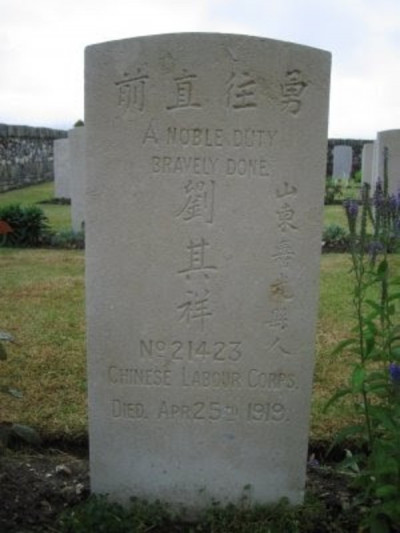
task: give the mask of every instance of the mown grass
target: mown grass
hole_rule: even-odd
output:
[[[19,250],[1,249],[0,254],[0,292],[1,298],[0,329],[12,333],[18,341],[19,345],[8,345],[9,359],[0,363],[0,384],[9,384],[23,391],[23,399],[18,399],[2,395],[0,399],[1,420],[18,421],[38,428],[43,435],[53,437],[63,435],[71,438],[87,431],[84,293],[84,254],[78,251],[40,250]],[[323,408],[327,400],[337,387],[345,383],[348,373],[349,356],[330,356],[332,349],[339,341],[348,336],[354,323],[351,290],[350,260],[348,254],[328,254],[321,257],[320,300],[317,336],[317,347],[312,408],[311,437],[317,439],[329,439],[344,423],[347,414],[340,405],[325,414]],[[396,268],[400,268],[400,256],[393,256],[392,260]]]
[[[349,198],[356,199],[360,199],[360,189],[361,185],[353,181],[347,182],[349,183],[342,182],[342,193],[336,197],[338,204],[329,205],[325,205],[324,210],[323,225],[328,226],[334,224],[347,228],[347,222],[345,213],[342,204],[344,200]]]
[[[54,182],[41,183],[41,184],[10,191],[4,193],[0,193],[0,207],[11,204],[20,204],[23,206],[38,204],[43,210],[49,221],[50,228],[55,231],[67,230],[71,229],[71,217],[69,205],[48,204],[41,204],[40,202],[46,201],[54,199]]]
[[[7,205],[13,203],[19,203],[22,205],[30,205],[53,199],[54,197],[54,182],[48,182],[4,193],[0,193],[0,206]],[[50,226],[54,231],[67,230],[71,228],[70,206],[66,205],[61,205],[41,204],[40,206],[44,211],[49,220]],[[346,228],[347,224],[345,214],[341,205],[330,205],[324,207],[324,226],[336,224]],[[348,197],[356,197],[359,193],[359,188],[354,185],[348,188],[344,188],[341,199]]]
[[[13,386],[23,392],[22,400],[2,395],[0,401],[1,420],[25,423],[39,429],[43,436],[63,434],[67,437],[77,436],[86,430],[86,392],[84,290],[84,259],[83,252],[51,250],[19,250],[1,249],[0,254],[0,293],[1,297],[0,330],[9,332],[17,339],[18,345],[7,345],[9,360],[0,362],[0,384]]]
[[[0,249],[0,294],[1,298],[0,329],[14,334],[20,344],[8,347],[10,355],[8,362],[0,362],[0,385],[6,381],[24,392],[23,400],[0,396],[0,420],[12,420],[38,427],[44,435],[53,436],[63,435],[72,436],[86,432],[86,382],[84,292],[84,257],[82,252],[73,251]],[[349,335],[353,323],[351,264],[348,254],[328,254],[321,257],[320,303],[316,344],[317,348],[312,408],[311,437],[318,439],[328,439],[344,424],[343,415],[348,416],[340,405],[326,414],[322,411],[325,403],[337,387],[344,384],[348,374],[348,358],[329,355],[334,346]],[[53,183],[46,183],[20,190],[0,194],[0,205],[17,202],[26,205],[53,198]],[[43,204],[53,229],[70,227],[69,206]],[[333,224],[347,225],[342,205],[325,206],[324,215],[325,225]],[[396,256],[391,259],[399,268],[400,258]]]
[[[323,223],[324,227],[335,224],[344,227],[342,228],[347,228],[347,222],[345,213],[342,205],[329,205],[324,207],[324,212]]]

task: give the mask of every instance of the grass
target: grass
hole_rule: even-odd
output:
[[[0,361],[0,385],[10,385],[24,392],[21,399],[0,395],[0,420],[23,423],[38,429],[42,437],[78,439],[87,432],[84,288],[84,253],[79,251],[0,249],[0,293],[1,297],[0,330],[12,333],[18,341],[18,345],[7,345],[9,360]],[[178,529],[159,505],[144,509],[142,502],[134,502],[131,509],[126,510],[92,497],[79,508],[65,515],[61,531],[84,531],[104,529],[104,525],[113,531],[183,531],[244,532],[317,531],[327,519],[328,515],[322,504],[306,496],[305,506],[294,508],[279,504],[270,508],[260,508],[253,511],[233,507],[226,510],[212,509],[194,529]],[[316,345],[316,357],[310,439],[329,441],[351,416],[339,403],[327,415],[323,410],[326,401],[337,388],[345,384],[349,371],[349,355],[332,356],[331,351],[337,342],[348,336],[354,323],[351,293],[350,257],[346,254],[330,254],[321,256],[320,297]],[[0,195],[0,204],[18,202],[26,204],[52,197],[52,184],[44,184],[20,191]],[[54,229],[69,228],[69,206],[47,206],[43,207]],[[341,206],[325,207],[325,225],[337,224],[347,227]],[[340,521],[336,524],[328,523],[329,531],[343,531]],[[391,260],[395,268],[400,269],[400,256],[392,256]]]
[[[353,181],[351,181],[346,184],[346,182],[342,182],[342,194],[336,197],[336,200],[340,203],[337,205],[326,205],[324,208],[324,212],[323,225],[328,226],[334,224],[347,228],[347,222],[344,210],[341,204],[346,198],[359,199],[360,197],[360,184]]]
[[[23,391],[24,397],[20,400],[5,395],[0,398],[1,403],[2,419],[23,423],[39,428],[42,435],[54,437],[62,435],[69,437],[79,436],[87,431],[86,407],[85,317],[84,312],[84,254],[78,251],[40,250],[21,250],[1,249],[0,254],[0,291],[2,302],[0,317],[0,329],[12,333],[20,345],[8,345],[9,360],[0,364],[0,385],[7,383]],[[323,414],[323,406],[336,387],[345,383],[348,371],[348,359],[330,356],[331,349],[351,331],[353,312],[351,298],[350,258],[345,254],[328,254],[321,257],[320,302],[317,337],[317,351],[312,409],[311,437],[315,439],[329,439],[343,423],[343,411],[339,406],[327,414]],[[392,260],[400,269],[400,257],[396,256]]]
[[[0,193],[0,206],[7,205],[13,203],[19,203],[22,205],[30,205],[54,198],[54,182],[47,182],[40,184],[4,193]],[[44,211],[49,220],[51,228],[56,231],[67,230],[71,228],[71,223],[70,206],[66,205],[61,205],[41,204],[40,206]],[[324,226],[336,224],[346,228],[347,224],[345,214],[341,205],[330,205],[324,207]],[[344,189],[343,197],[357,197],[359,189],[354,186]]]
[[[6,380],[24,392],[23,400],[1,397],[2,418],[21,422],[38,427],[44,435],[55,436],[62,435],[73,436],[86,432],[86,386],[84,294],[84,257],[82,252],[73,251],[0,249],[0,291],[2,302],[0,317],[0,330],[9,331],[19,340],[19,346],[9,346],[10,359],[5,363],[0,363],[0,386]],[[348,370],[347,361],[329,356],[337,342],[349,335],[353,316],[351,296],[350,258],[345,254],[328,254],[321,257],[320,298],[317,337],[317,351],[312,409],[311,436],[316,439],[329,439],[342,423],[343,414],[339,407],[327,414],[323,414],[323,406],[336,387],[344,383]],[[0,205],[16,202],[26,205],[53,198],[53,183],[45,183],[24,189],[0,194]],[[68,228],[70,223],[70,206],[44,204],[44,208],[53,229]],[[337,224],[347,227],[343,208],[337,205],[324,207],[324,225]],[[393,257],[396,264],[400,267],[400,257]]]
[[[86,370],[84,342],[85,336],[84,295],[84,253],[74,251],[18,250],[2,249],[0,253],[0,291],[2,303],[0,317],[0,329],[10,333],[18,340],[18,345],[8,345],[9,360],[0,364],[0,384],[15,387],[23,392],[23,398],[19,400],[5,395],[0,396],[2,419],[21,422],[40,429],[43,436],[63,434],[68,437],[76,436],[86,431]]]
[[[4,193],[0,193],[0,206],[12,204],[20,204],[24,206],[36,204],[45,201],[50,200],[54,198],[54,182],[47,182],[38,185],[34,185],[26,188],[9,191]],[[40,206],[48,218],[51,229],[58,231],[71,229],[71,222],[70,205],[42,204]]]
[[[324,207],[324,211],[323,222],[324,227],[335,224],[344,227],[342,228],[347,228],[347,222],[345,213],[343,207],[340,205],[329,205]]]

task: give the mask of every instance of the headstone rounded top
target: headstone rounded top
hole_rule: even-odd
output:
[[[241,34],[213,32],[177,32],[175,33],[165,33],[146,35],[108,41],[104,41],[88,45],[85,49],[90,49],[96,47],[112,45],[117,45],[120,43],[126,43],[138,41],[153,40],[161,40],[178,42],[187,40],[192,41],[200,40],[204,43],[206,40],[213,41],[226,41],[233,40],[237,42],[240,40],[248,40],[281,44],[289,46],[322,52],[331,56],[331,52],[311,46],[288,41],[284,41],[267,37],[248,34]]]
[[[377,135],[378,137],[384,135],[394,135],[398,136],[400,133],[400,129],[391,129],[387,130],[383,130],[378,132]]]
[[[303,495],[307,448],[308,419],[311,390],[325,168],[330,60],[328,53],[294,44],[243,35],[189,33],[152,36],[94,45],[86,50],[85,89],[85,112],[87,179],[85,233],[88,328],[91,477],[93,490],[121,499],[131,495],[167,500],[175,505],[198,509],[216,500],[222,503],[241,501],[243,486],[251,486],[252,502],[278,501],[282,496],[299,503]]]

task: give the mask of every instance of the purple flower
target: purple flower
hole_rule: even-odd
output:
[[[383,190],[382,181],[380,177],[378,177],[376,184],[375,190],[373,196],[373,203],[375,208],[379,208],[382,206],[383,200]]]
[[[398,363],[394,363],[394,362],[389,364],[389,375],[392,382],[394,386],[400,386],[400,364]]]
[[[389,204],[389,212],[393,214],[394,215],[396,214],[399,207],[397,195],[393,195],[395,194],[391,195],[390,196],[388,200]]]
[[[369,244],[368,251],[369,255],[371,259],[371,260],[375,260],[378,254],[384,251],[384,247],[382,243],[378,241],[373,241]]]
[[[357,200],[352,199],[348,199],[343,202],[344,209],[345,207],[346,214],[349,220],[354,221],[356,220],[358,213],[358,209],[359,209]]]

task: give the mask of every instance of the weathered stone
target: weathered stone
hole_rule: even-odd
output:
[[[54,179],[53,168],[53,141],[54,139],[66,136],[66,132],[59,130],[53,130],[46,128],[36,128],[24,126],[16,126],[0,124],[0,192],[23,187]]]
[[[374,143],[365,143],[363,147],[362,154],[362,182],[371,185],[373,180],[373,161],[374,147]]]
[[[343,145],[339,145],[334,147],[333,154],[333,178],[338,179],[348,180],[350,178],[352,169],[352,150],[351,146]]]
[[[75,231],[83,230],[85,218],[85,176],[86,172],[85,167],[85,127],[77,127],[69,131],[70,155],[71,187],[71,213],[72,229]]]
[[[378,178],[383,180],[384,174],[384,149],[388,148],[388,189],[391,194],[397,193],[400,188],[400,129],[388,130],[378,132],[375,146],[373,161],[373,169],[374,173],[373,180],[373,186],[375,186]]]
[[[71,195],[70,188],[71,190],[71,169],[70,146],[69,138],[65,139],[61,139],[55,140],[53,144],[54,158],[53,162],[54,164],[54,193],[56,198],[63,198],[70,199]]]
[[[283,42],[238,35],[178,34],[131,39],[92,46],[86,50],[85,117],[87,152],[86,240],[90,450],[92,490],[123,501],[132,495],[164,500],[196,510],[216,500],[224,504],[248,497],[251,503],[276,501],[285,496],[294,504],[303,500],[314,351],[325,166],[330,57],[327,52]]]

